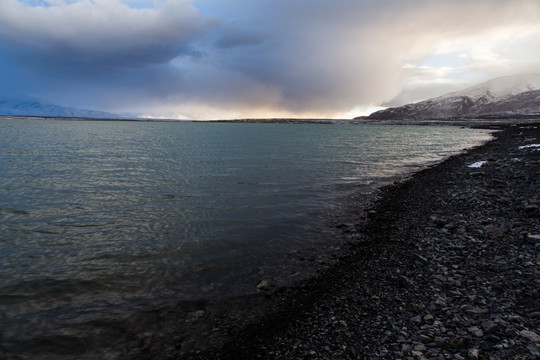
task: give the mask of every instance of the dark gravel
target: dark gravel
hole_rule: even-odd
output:
[[[409,178],[382,189],[379,198],[369,209],[353,210],[349,224],[339,224],[355,241],[337,263],[314,278],[294,288],[278,289],[242,303],[232,301],[230,307],[220,305],[220,313],[212,312],[211,306],[198,314],[212,324],[205,332],[209,350],[177,339],[177,346],[171,346],[171,339],[151,343],[128,358],[305,359],[540,359],[540,147],[522,147],[540,143],[540,129],[534,125],[505,127],[492,142],[417,173]],[[480,167],[468,167],[478,161],[487,161]]]

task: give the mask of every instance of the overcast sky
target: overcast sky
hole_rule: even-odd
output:
[[[439,95],[499,76],[527,72],[540,73],[540,0],[190,0],[0,0],[0,98],[31,97],[59,105],[117,112],[128,112],[167,117],[184,117],[197,119],[261,117],[351,117],[365,113],[377,106],[399,105]]]

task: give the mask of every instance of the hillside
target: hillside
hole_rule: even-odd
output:
[[[373,113],[367,118],[377,120],[402,120],[406,119],[421,120],[492,115],[520,115],[540,114],[540,75],[534,74],[522,74],[513,76],[500,77],[466,89],[416,103],[408,104],[403,106],[390,108]]]
[[[120,119],[125,118],[127,116],[100,111],[65,107],[49,104],[44,104],[38,100],[26,99],[17,99],[15,100],[0,100],[0,115],[23,116],[56,117],[81,118],[112,119]]]

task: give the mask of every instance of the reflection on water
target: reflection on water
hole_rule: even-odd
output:
[[[306,273],[312,265],[308,253],[330,246],[340,236],[333,229],[344,199],[354,193],[369,192],[386,181],[488,139],[487,131],[442,127],[326,125],[179,123],[1,120],[0,125],[0,280],[1,339],[4,355],[23,350],[30,354],[49,353],[68,356],[109,346],[111,338],[121,341],[143,330],[136,314],[185,301],[254,293],[261,276],[270,277],[279,273],[284,280],[303,266]]]

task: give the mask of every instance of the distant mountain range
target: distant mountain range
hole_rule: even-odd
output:
[[[415,103],[389,108],[375,112],[367,117],[359,117],[355,119],[380,120],[431,120],[467,118],[540,116],[540,74],[521,74],[512,76],[500,77],[466,89]],[[45,104],[38,100],[30,99],[18,99],[16,100],[0,100],[0,115],[19,116],[113,119],[135,119],[140,117],[136,115],[117,114],[100,111],[72,108],[49,104]]]
[[[389,108],[372,113],[366,118],[376,120],[421,120],[469,117],[479,117],[540,115],[540,75],[534,74],[521,74],[513,76],[500,77],[466,89],[423,101],[402,106]]]
[[[129,116],[100,111],[72,108],[48,104],[44,104],[37,100],[27,99],[18,99],[16,100],[0,100],[0,115],[17,116],[57,117],[76,118],[114,119],[127,119]]]

